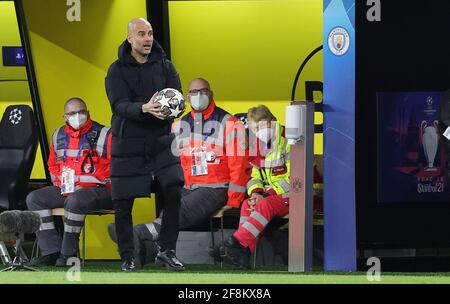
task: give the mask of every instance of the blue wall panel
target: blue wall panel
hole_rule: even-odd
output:
[[[325,270],[356,270],[356,235],[355,202],[355,27],[355,0],[324,0],[324,128],[324,219],[325,223],[324,240],[324,264]],[[340,38],[344,38],[343,44],[350,43],[349,47],[346,52],[340,53],[342,46],[338,44]],[[338,33],[336,39],[331,38],[331,45],[329,45],[329,38],[332,33]]]

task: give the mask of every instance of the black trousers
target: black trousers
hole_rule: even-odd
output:
[[[40,229],[37,233],[38,244],[42,252],[42,255],[46,255],[59,252],[67,256],[76,256],[78,252],[79,237],[81,230],[84,225],[85,215],[89,212],[100,209],[112,210],[111,191],[105,187],[90,187],[79,189],[69,196],[62,196],[60,187],[50,186],[33,191],[27,196],[26,201],[29,210],[34,211],[40,215],[42,222]],[[62,238],[55,228],[52,213],[53,208],[65,208],[64,221],[64,233]]]
[[[194,190],[190,190],[183,188],[181,194],[181,202],[179,218],[179,229],[182,230],[200,223],[209,217],[214,212],[225,205],[228,199],[228,188],[211,188],[203,187]],[[139,239],[147,241],[158,241],[161,232],[162,218],[164,211],[160,216],[150,223],[135,226],[135,230],[139,232]]]
[[[161,191],[164,198],[164,210],[162,219],[163,221],[159,238],[158,243],[162,251],[169,249],[175,249],[178,237],[179,225],[179,212],[182,186],[183,188],[182,170],[180,164],[175,164],[153,172],[161,186]],[[115,222],[119,252],[122,259],[131,259],[134,255],[133,229],[132,216],[132,211],[134,199],[128,200],[113,200],[115,212]]]

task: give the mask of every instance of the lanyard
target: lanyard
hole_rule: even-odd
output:
[[[83,150],[84,144],[88,142],[87,141],[86,135],[83,135],[80,139],[78,147],[78,151],[76,159],[76,162],[78,162],[80,156]],[[67,157],[67,151],[69,144],[69,136],[66,132],[65,142],[65,146],[64,150],[63,159],[64,164],[66,163]]]

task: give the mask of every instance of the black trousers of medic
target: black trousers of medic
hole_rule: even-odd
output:
[[[107,209],[112,210],[111,191],[106,187],[88,187],[77,190],[69,196],[65,196],[61,195],[61,188],[54,186],[49,186],[31,192],[27,197],[26,202],[29,210],[37,212],[40,216],[42,221],[40,229],[37,233],[38,244],[43,256],[46,255],[59,252],[66,256],[77,256],[79,249],[79,237],[81,230],[84,225],[85,215],[89,212],[100,209]],[[64,232],[62,238],[55,228],[52,212],[54,208],[64,208]]]

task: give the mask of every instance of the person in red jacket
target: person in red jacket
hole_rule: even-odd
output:
[[[179,154],[185,182],[182,193],[179,228],[183,229],[200,223],[206,219],[214,212],[225,205],[229,208],[239,208],[246,196],[246,185],[250,178],[251,166],[248,160],[245,127],[241,121],[216,105],[209,82],[202,78],[196,78],[190,82],[187,97],[191,106],[191,111],[174,124],[172,129],[177,138],[172,146],[173,152]],[[144,242],[158,240],[161,227],[162,220],[161,215],[149,224],[135,225],[134,230],[135,238],[141,243],[134,246],[143,250],[134,253],[141,258],[141,265],[145,264],[144,256],[151,256],[144,250],[151,250]],[[110,224],[108,228],[112,240],[116,242],[116,235],[114,225]]]
[[[64,118],[66,125],[59,128],[53,133],[48,165],[51,176],[52,185],[31,192],[26,199],[28,209],[36,212],[40,215],[42,222],[37,235],[38,244],[42,253],[41,257],[32,260],[31,265],[36,266],[52,265],[61,266],[66,266],[68,258],[77,256],[78,251],[79,235],[84,224],[85,214],[91,211],[101,209],[113,209],[111,198],[110,167],[111,133],[110,128],[91,120],[85,102],[79,98],[70,98],[64,105]],[[52,213],[53,208],[65,208],[64,219],[64,233],[62,239],[55,228]]]

